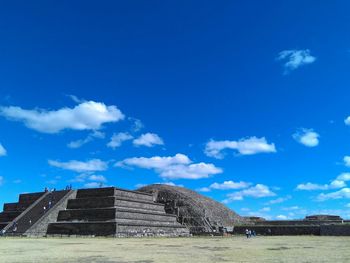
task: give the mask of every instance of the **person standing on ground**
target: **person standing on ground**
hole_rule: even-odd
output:
[[[247,229],[246,228],[245,233],[247,238],[249,238],[249,230]]]

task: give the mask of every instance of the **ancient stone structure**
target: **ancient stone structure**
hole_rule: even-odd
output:
[[[8,235],[24,235],[28,231],[43,217],[52,212],[52,210],[60,201],[63,198],[70,192],[68,191],[57,191],[53,192],[44,192],[25,194],[20,194],[18,203],[4,203],[4,211],[0,215],[0,229],[2,234],[5,233]]]
[[[21,194],[18,203],[4,204],[4,211],[0,215],[0,225],[3,235],[48,236],[62,235],[67,236],[76,235],[125,237],[126,236],[189,236],[189,230],[184,226],[178,223],[176,219],[176,215],[166,214],[163,204],[154,202],[153,195],[145,193],[120,189],[112,187],[107,188],[87,189],[47,192],[27,194]]]
[[[235,227],[234,232],[238,234],[244,234],[246,229],[256,230],[255,231],[257,234],[266,235],[350,235],[350,220],[343,220],[340,216],[332,215],[310,215],[301,220],[261,220],[260,218],[255,220],[251,220],[251,224],[239,225]]]
[[[57,222],[48,224],[47,235],[79,235],[102,236],[124,237],[131,236],[188,236],[189,232],[187,228],[177,222],[175,215],[165,214],[164,205],[153,201],[153,195],[135,191],[124,190],[119,188],[109,187],[110,188],[86,189],[81,189],[77,191],[76,198],[68,200],[67,209],[58,212]]]
[[[188,189],[179,187],[157,184],[142,187],[137,191],[130,191],[113,187],[45,192],[21,194],[17,203],[4,203],[4,210],[0,215],[0,234],[8,236],[16,235],[29,236],[105,236],[118,237],[141,236],[188,236],[192,234],[221,234],[225,233],[244,234],[246,229],[255,230],[257,234],[266,235],[350,235],[350,221],[334,215],[311,215],[301,220],[268,220],[258,217],[242,217],[232,211],[222,204]]]
[[[159,184],[148,185],[137,190],[139,191],[153,194],[157,202],[164,204],[167,213],[171,213],[177,216],[179,222],[189,228],[191,233],[195,234],[210,233],[221,233],[226,231],[230,232],[233,231],[233,227],[238,224],[246,224],[250,221],[240,216],[222,204],[216,201],[186,188]]]

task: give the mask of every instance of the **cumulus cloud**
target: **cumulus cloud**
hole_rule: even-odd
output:
[[[308,147],[314,147],[318,145],[319,143],[319,139],[320,135],[311,129],[307,129],[304,128],[300,129],[295,133],[293,134],[293,138],[298,142]]]
[[[134,167],[153,170],[159,174],[161,178],[170,179],[194,179],[207,178],[212,175],[222,173],[222,169],[218,168],[214,165],[210,163],[193,163],[186,155],[177,153],[175,156],[165,157],[156,156],[148,158],[144,157],[139,157],[129,158],[124,160],[117,163],[116,166],[123,167]]]
[[[144,126],[144,125],[141,120],[135,118],[129,117],[128,120],[132,122],[131,131],[134,132],[138,132],[145,127]]]
[[[277,218],[275,219],[280,220],[286,220],[289,218],[285,215],[279,215],[275,217]]]
[[[0,142],[0,158],[2,156],[6,156],[7,155],[7,151]]]
[[[105,138],[105,134],[103,132],[97,131],[93,131],[95,132],[90,133],[86,138],[74,141],[71,141],[71,142],[67,144],[67,147],[74,149],[79,148],[84,145],[96,139],[103,139]]]
[[[48,161],[49,165],[63,169],[68,170],[69,170],[81,173],[85,172],[89,172],[102,171],[107,170],[108,166],[107,162],[102,161],[99,159],[92,159],[90,160],[85,162],[81,161],[73,160],[66,162],[61,162],[54,160],[50,160]]]
[[[297,185],[296,189],[299,190],[311,191],[318,190],[326,190],[337,189],[345,187],[347,181],[350,181],[350,173],[342,173],[328,184],[318,184],[312,183],[310,182]]]
[[[127,141],[133,139],[133,136],[128,133],[124,132],[121,132],[117,134],[113,134],[113,136],[111,138],[110,142],[108,142],[107,146],[114,149],[121,146],[124,141]]]
[[[297,188],[295,189],[300,190],[310,191],[317,190],[326,190],[328,189],[328,185],[326,184],[322,185],[320,184],[316,184],[308,182],[309,183],[301,184],[297,185]]]
[[[319,201],[324,201],[332,199],[341,199],[345,198],[349,199],[350,197],[350,188],[343,188],[339,190],[334,192],[328,193],[322,193],[317,196],[316,200]]]
[[[345,165],[345,166],[350,167],[350,156],[344,156],[343,160]]]
[[[132,141],[135,146],[141,146],[152,147],[158,145],[164,145],[162,138],[160,138],[157,134],[153,133],[145,133],[147,134],[143,134],[138,138]]]
[[[100,182],[90,182],[85,184],[84,183],[84,188],[98,188],[104,185]]]
[[[226,196],[229,197],[222,202],[227,203],[229,203],[233,201],[242,200],[246,197],[259,198],[275,196],[276,194],[270,190],[271,189],[267,186],[262,184],[258,184],[254,186],[237,192],[231,193]]]
[[[348,116],[344,121],[344,122],[346,125],[350,125],[350,116]]]
[[[251,155],[261,153],[272,153],[276,152],[276,149],[274,143],[269,144],[264,137],[260,138],[254,136],[249,138],[243,138],[237,141],[228,141],[230,140],[220,141],[210,140],[206,145],[205,150],[205,154],[210,157],[213,157],[219,159],[223,159],[224,155],[223,151],[227,149],[236,150],[239,154],[244,155]]]
[[[101,128],[104,123],[117,122],[124,119],[123,113],[115,106],[107,106],[103,103],[91,101],[87,101],[79,104],[73,108],[67,108],[67,107],[56,110],[51,110],[37,109],[27,110],[20,107],[13,106],[5,107],[0,107],[0,115],[5,117],[10,120],[23,122],[26,127],[44,133],[57,133],[65,129],[82,130],[97,130]]]
[[[102,175],[90,175],[88,178],[88,180],[92,181],[101,182],[105,182],[108,180]]]
[[[291,199],[291,196],[289,195],[285,197],[280,197],[269,201],[266,203],[264,204],[269,205],[282,203],[284,202]]]
[[[269,207],[264,207],[259,210],[261,212],[267,212],[271,211],[271,208]]]
[[[283,207],[282,210],[287,211],[299,210],[302,209],[298,206],[292,206],[290,207]]]
[[[208,187],[205,187],[197,189],[197,191],[204,192],[210,192],[212,189],[217,190],[228,190],[241,189],[249,187],[252,184],[247,182],[242,181],[236,182],[229,180],[231,181],[225,181],[222,183],[218,183],[216,182],[212,184]]]
[[[314,63],[316,61],[316,57],[312,56],[309,49],[304,49],[306,50],[285,50],[280,52],[277,57],[277,60],[282,61],[284,62],[285,74],[286,74],[300,67],[305,65]]]

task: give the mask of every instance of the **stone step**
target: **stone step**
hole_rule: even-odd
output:
[[[84,189],[78,190],[76,199],[83,198],[90,198],[103,197],[114,196],[119,197],[136,199],[138,200],[153,201],[153,195],[151,194],[140,192],[121,189],[112,187],[107,187],[109,188],[104,188]]]
[[[21,214],[23,212],[17,211],[7,211],[9,212],[4,212],[0,213],[0,222],[8,222],[13,220]]]
[[[3,206],[3,210],[4,212],[15,211],[24,211],[28,206],[23,204],[17,203],[5,203]]]
[[[125,190],[117,188],[115,190],[115,195],[116,197],[127,198],[136,200],[140,200],[152,202],[154,201],[153,196],[152,194],[145,193],[141,192]]]
[[[165,214],[165,212],[164,208],[156,210],[144,208],[140,208],[127,206],[119,206],[119,205],[114,207],[118,210],[124,211],[123,210],[129,211],[133,212],[132,211],[143,213],[148,213],[161,214]]]
[[[58,222],[49,224],[47,231],[47,235],[81,235],[102,236],[115,236],[116,232],[116,222]]]
[[[34,193],[20,194],[19,197],[19,203],[22,204],[26,205],[27,207],[33,203],[37,200],[46,193],[44,192],[37,192],[39,193]]]
[[[189,236],[189,230],[180,224],[171,226],[169,225],[147,226],[140,224],[129,224],[122,223],[118,224],[118,226],[116,222],[59,222],[50,224],[47,231],[47,235],[51,236],[70,235],[75,235],[82,236],[80,235],[103,236],[117,236],[121,237],[132,236]]]
[[[128,225],[133,226],[133,225],[146,226],[156,226],[160,227],[165,226],[178,226],[176,225],[180,224],[175,221],[160,221],[149,219],[151,220],[141,219],[136,219],[120,218],[116,218],[115,221],[118,225],[120,224],[124,225]]]
[[[134,219],[155,221],[170,222],[177,222],[176,220],[176,216],[174,215],[166,214],[165,212],[162,214],[157,213],[145,212],[125,210],[121,210],[117,209],[116,214],[116,219]]]
[[[81,189],[77,191],[77,195],[76,198],[90,198],[103,197],[114,196],[114,192],[115,188],[113,187],[108,187],[106,188],[101,188],[85,189]]]
[[[81,221],[85,222],[96,221],[108,221],[113,220],[115,219],[116,209],[112,207],[113,208],[104,208],[82,209],[75,209],[63,210],[59,212],[57,220],[58,222],[63,221]]]
[[[152,221],[171,222],[173,223],[176,222],[176,216],[167,214],[164,212],[156,212],[141,210],[143,211],[133,209],[123,208],[117,208],[114,207],[110,208],[105,208],[83,209],[75,209],[61,210],[58,215],[57,221],[81,221],[85,222],[96,221],[107,221],[114,220],[115,218],[119,219],[140,220]]]
[[[68,200],[67,209],[74,209],[93,208],[104,208],[113,207],[115,202],[115,198],[112,196],[108,197],[90,197],[86,198],[72,199]]]
[[[156,203],[152,201],[144,201],[132,199],[124,198],[116,198],[115,201],[115,206],[120,206],[134,208],[145,209],[155,211],[159,211],[163,212],[165,211],[164,206],[164,204]]]
[[[144,209],[155,211],[164,211],[164,205],[162,204],[155,203],[152,201],[146,201],[138,200],[127,198],[116,197],[110,196],[112,197],[101,197],[93,198],[95,197],[86,198],[72,199],[68,201],[67,209],[72,209],[95,208],[106,208],[115,206],[119,206]]]

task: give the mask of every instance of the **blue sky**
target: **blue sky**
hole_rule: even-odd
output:
[[[76,188],[97,186],[101,184],[133,189],[141,185],[153,183],[170,183],[191,188],[226,204],[241,215],[259,215],[269,218],[300,218],[311,213],[334,213],[350,218],[350,155],[350,112],[349,106],[350,30],[348,1],[280,1],[222,1],[214,3],[210,1],[123,1],[74,1],[46,2],[11,1],[3,4],[0,13],[0,183],[0,203],[15,201],[19,192],[41,191],[44,187],[63,188],[70,183]]]

